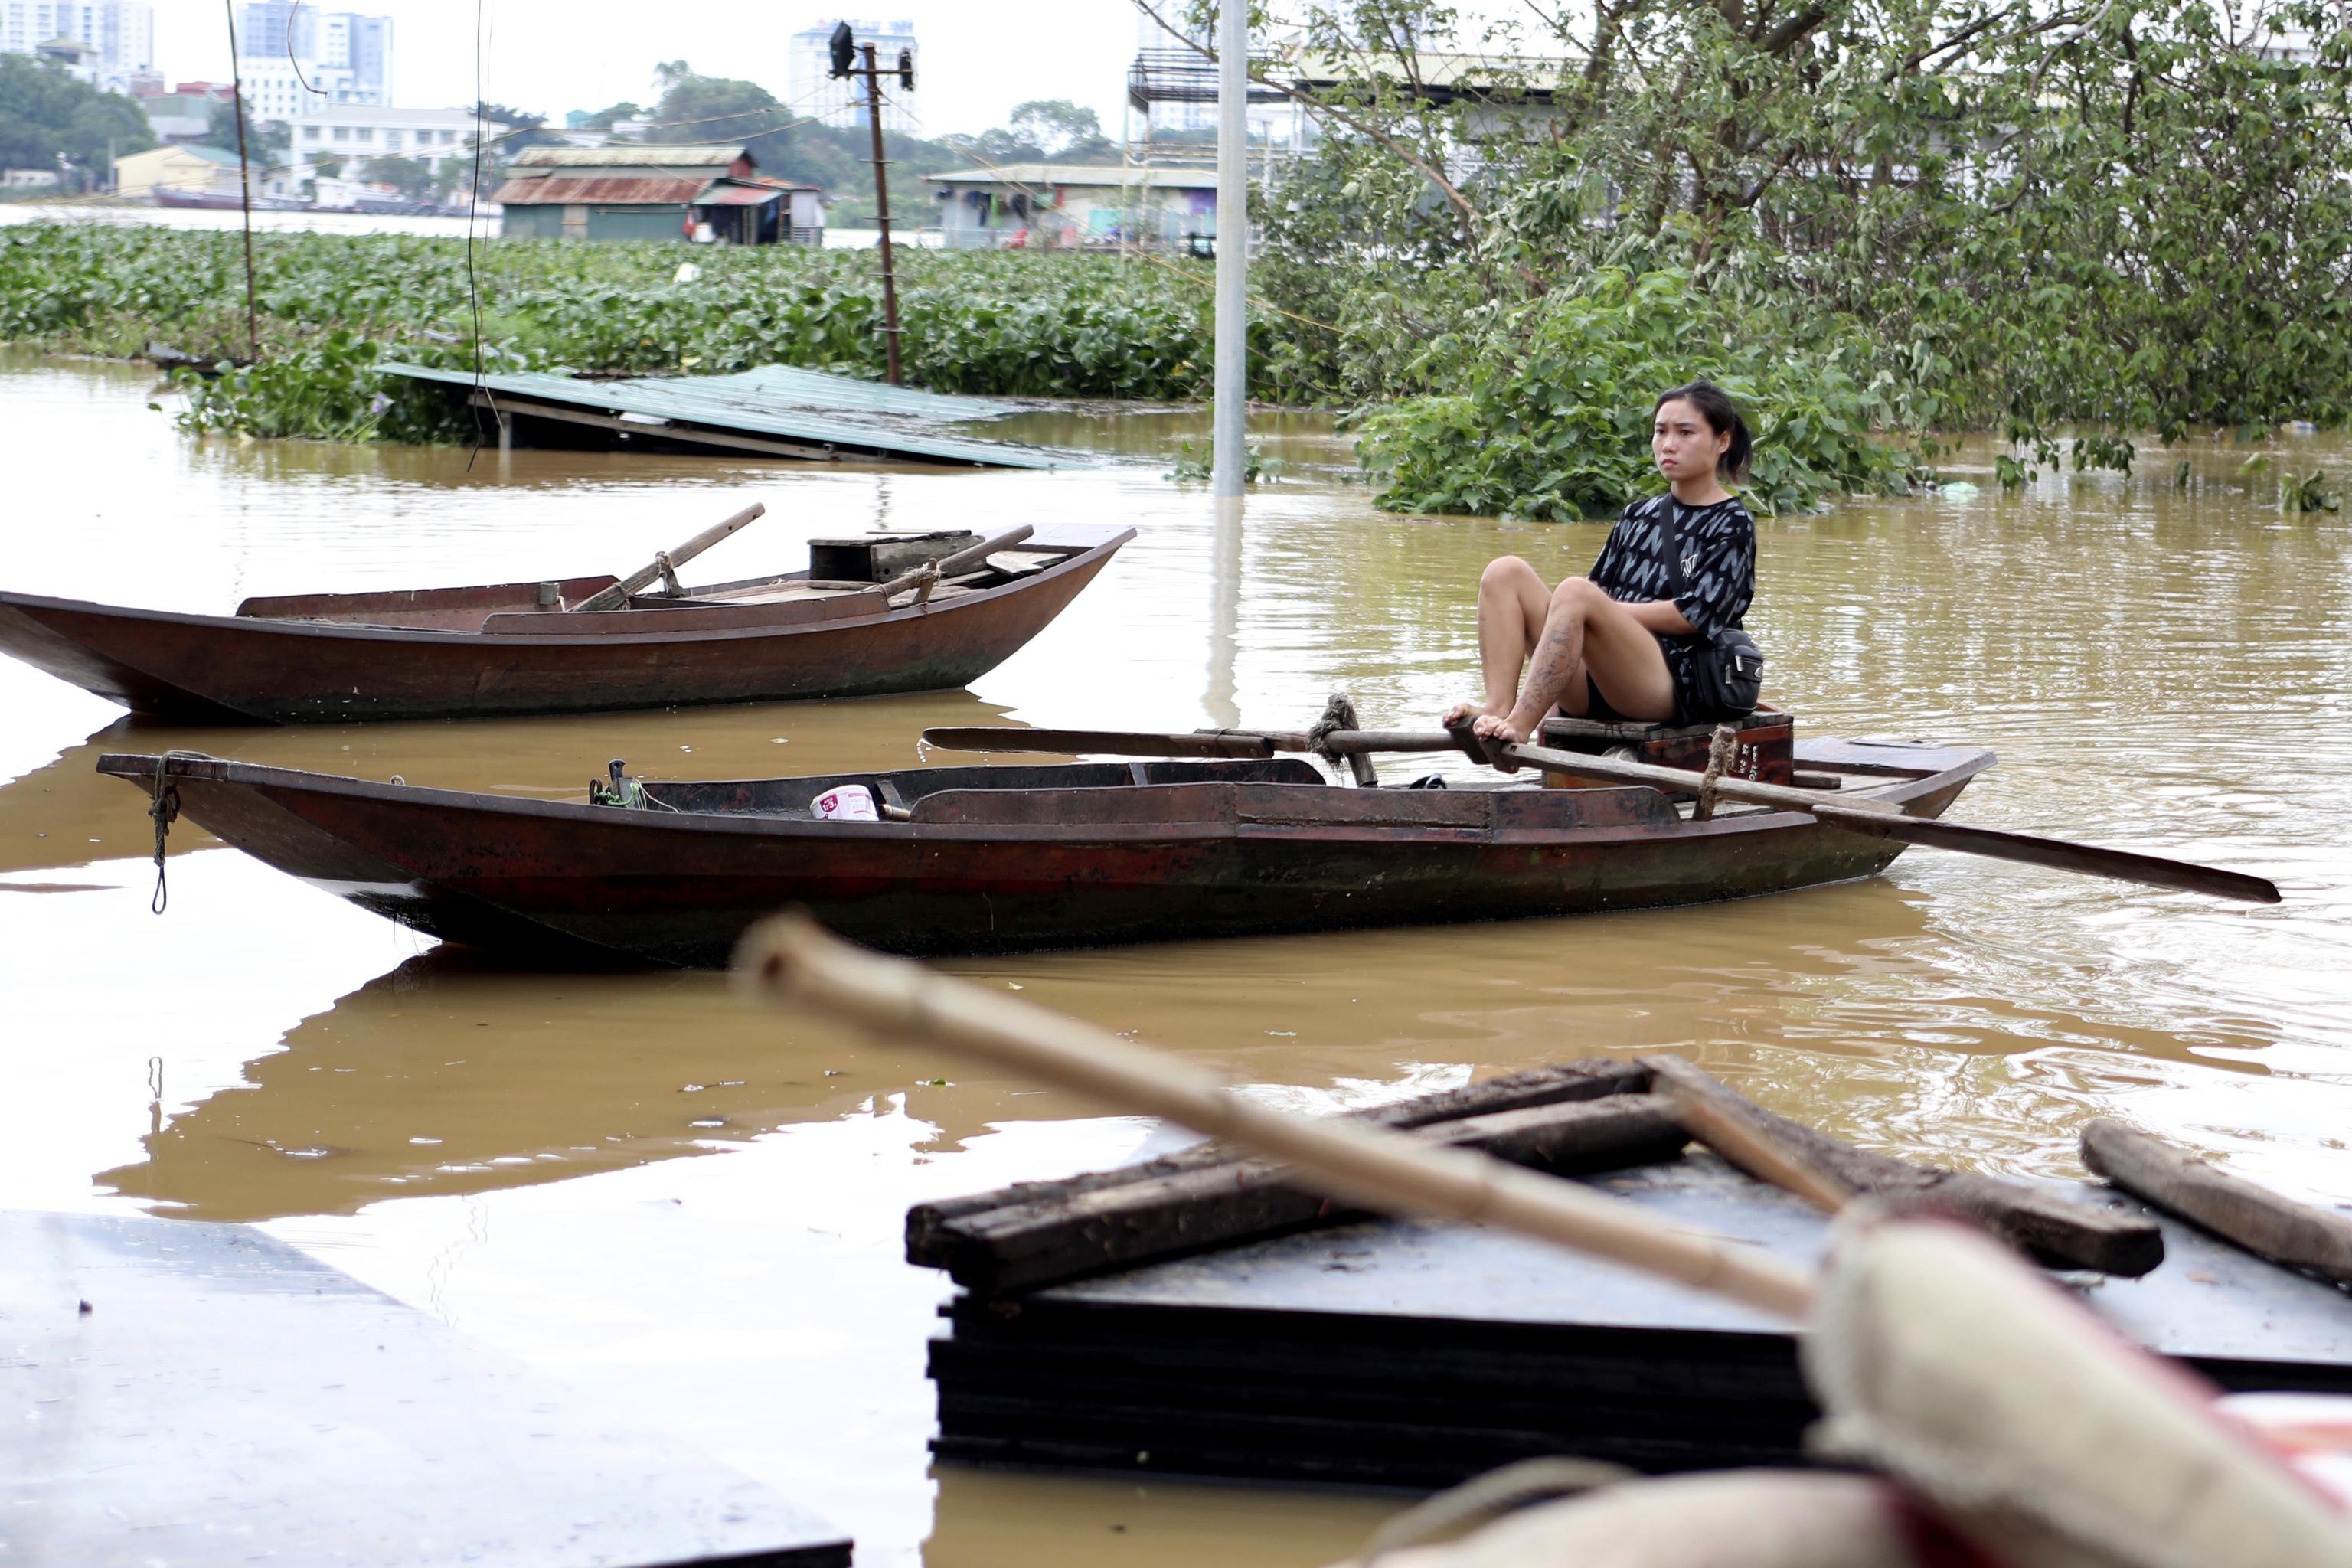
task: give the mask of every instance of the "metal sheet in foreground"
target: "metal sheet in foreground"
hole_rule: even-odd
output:
[[[952,1333],[930,1344],[930,1370],[940,1394],[941,1458],[988,1465],[1428,1489],[1532,1455],[1571,1453],[1659,1472],[1805,1462],[1801,1435],[1817,1413],[1801,1382],[1788,1326],[1738,1306],[1528,1240],[1467,1226],[1381,1220],[1242,1245],[991,1303],[961,1296],[949,1310]],[[2283,1270],[2160,1215],[2167,1258],[2141,1279],[2069,1275],[2090,1309],[2138,1344],[2188,1364],[2225,1388],[2352,1394],[2352,1301],[2334,1287]],[[1828,1222],[1800,1200],[1703,1155],[1591,1179],[1666,1222],[1719,1231],[1794,1262],[1819,1256]]]
[[[663,1441],[250,1226],[110,1215],[0,1213],[0,1561],[83,1565],[278,1562],[414,1566],[490,1563],[514,1567],[715,1563],[847,1568],[850,1542],[738,1472]]]

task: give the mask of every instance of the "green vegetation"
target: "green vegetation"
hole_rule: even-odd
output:
[[[1324,134],[1318,155],[1277,193],[1255,288],[1289,312],[1275,369],[1286,395],[1369,406],[1368,446],[1398,477],[1388,503],[1549,515],[1612,510],[1643,479],[1636,402],[1705,367],[1743,377],[1776,458],[1758,488],[1775,505],[1892,476],[1855,446],[1862,431],[1993,430],[2012,443],[2004,481],[2042,468],[2128,468],[2135,437],[2352,418],[2352,17],[2338,5],[2277,0],[2223,9],[2198,0],[1621,0],[1515,12],[1486,37],[1460,38],[1453,9],[1428,0],[1303,0],[1287,12],[1301,53],[1349,60],[1357,84],[1312,106]],[[1677,336],[1648,318],[1650,299],[1693,329]],[[1411,84],[1444,79],[1459,95],[1434,104]]]
[[[1526,306],[1475,308],[1462,330],[1441,335],[1402,369],[1417,381],[1461,389],[1414,396],[1378,407],[1361,420],[1363,460],[1392,477],[1381,502],[1402,510],[1491,513],[1558,521],[1605,514],[1657,488],[1650,456],[1651,405],[1657,393],[1699,375],[1717,381],[1743,405],[1757,438],[1748,497],[1759,512],[1810,507],[1836,490],[1895,490],[1911,479],[1905,458],[1871,439],[1872,421],[1891,412],[1857,382],[1853,366],[1868,359],[1868,346],[1852,337],[1794,347],[1746,336],[1726,305],[1696,289],[1687,272],[1602,270]]]
[[[110,148],[119,155],[152,148],[156,142],[142,110],[129,98],[100,91],[76,80],[53,63],[17,54],[0,54],[0,167],[61,170],[68,190],[86,190],[102,185],[110,174],[107,163]]]
[[[721,374],[776,363],[876,377],[882,374],[881,304],[874,254],[781,247],[752,249],[509,240],[476,247],[483,362],[488,370]],[[193,399],[188,423],[268,436],[469,438],[471,423],[452,424],[443,397],[373,370],[378,358],[473,367],[473,289],[462,240],[267,234],[256,236],[262,363],[212,380],[182,374]],[[901,252],[900,300],[908,378],[936,390],[998,395],[1182,399],[1205,390],[1210,341],[1205,268],[1124,268],[1102,258],[1058,254]],[[134,355],[154,338],[212,361],[246,357],[241,239],[236,233],[27,225],[0,231],[0,338],[114,355]],[[685,258],[703,268],[697,281],[673,280]]]

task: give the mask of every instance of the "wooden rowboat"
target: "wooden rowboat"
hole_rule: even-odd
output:
[[[1872,875],[1901,853],[1900,842],[1827,828],[1799,810],[1722,808],[1705,822],[1654,787],[1540,788],[1529,784],[1424,790],[1336,786],[1300,759],[918,768],[886,773],[670,784],[617,778],[629,806],[564,803],[382,783],[175,754],[104,754],[97,768],[154,793],[234,847],[379,913],[446,940],[517,951],[594,948],[649,963],[720,964],[750,922],[785,905],[803,905],[855,940],[906,953],[956,953],[1540,916],[1686,904],[1786,890]],[[1991,753],[1894,742],[1807,741],[1794,747],[1803,776],[1926,816],[1940,816]],[[812,802],[843,783],[866,785],[886,818],[866,823],[814,818]]]
[[[202,722],[287,722],[531,714],[882,694],[960,688],[1002,662],[1049,624],[1134,534],[1118,525],[1045,525],[934,585],[890,587],[890,576],[908,561],[947,556],[978,541],[968,533],[818,542],[811,570],[665,593],[614,593],[626,585],[609,575],[486,586],[247,599],[233,616],[186,615],[0,592],[0,651],[142,713]],[[601,594],[615,607],[581,609]]]

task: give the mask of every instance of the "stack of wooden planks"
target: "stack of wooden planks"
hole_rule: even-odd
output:
[[[909,1259],[946,1269],[963,1288],[930,1354],[940,1409],[940,1456],[966,1462],[1425,1489],[1533,1454],[1580,1454],[1657,1471],[1797,1461],[1813,1411],[1798,1375],[1793,1340],[1778,1321],[1622,1270],[1468,1226],[1364,1219],[1285,1186],[1278,1170],[1205,1144],[1146,1164],[918,1207],[908,1215]],[[1813,1204],[1685,1144],[1711,1111],[1744,1135],[1714,1139],[1752,1168],[1805,1174],[1799,1187],[1952,1213],[2074,1274],[2091,1305],[2140,1343],[2190,1362],[2227,1388],[2352,1392],[2352,1305],[2326,1283],[2288,1272],[2089,1184],[2017,1182],[1935,1170],[1856,1149],[1748,1103],[1686,1063],[1588,1061],[1513,1075],[1358,1114],[1602,1185],[1674,1222],[1720,1229],[1796,1261],[1819,1255],[1829,1220]]]

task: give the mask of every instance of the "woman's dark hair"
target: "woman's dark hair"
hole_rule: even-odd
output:
[[[1679,400],[1690,402],[1716,435],[1729,434],[1731,441],[1717,461],[1718,477],[1727,482],[1739,482],[1747,477],[1752,448],[1752,437],[1746,422],[1728,395],[1717,384],[1699,379],[1663,394],[1654,405],[1653,416],[1668,402]]]

